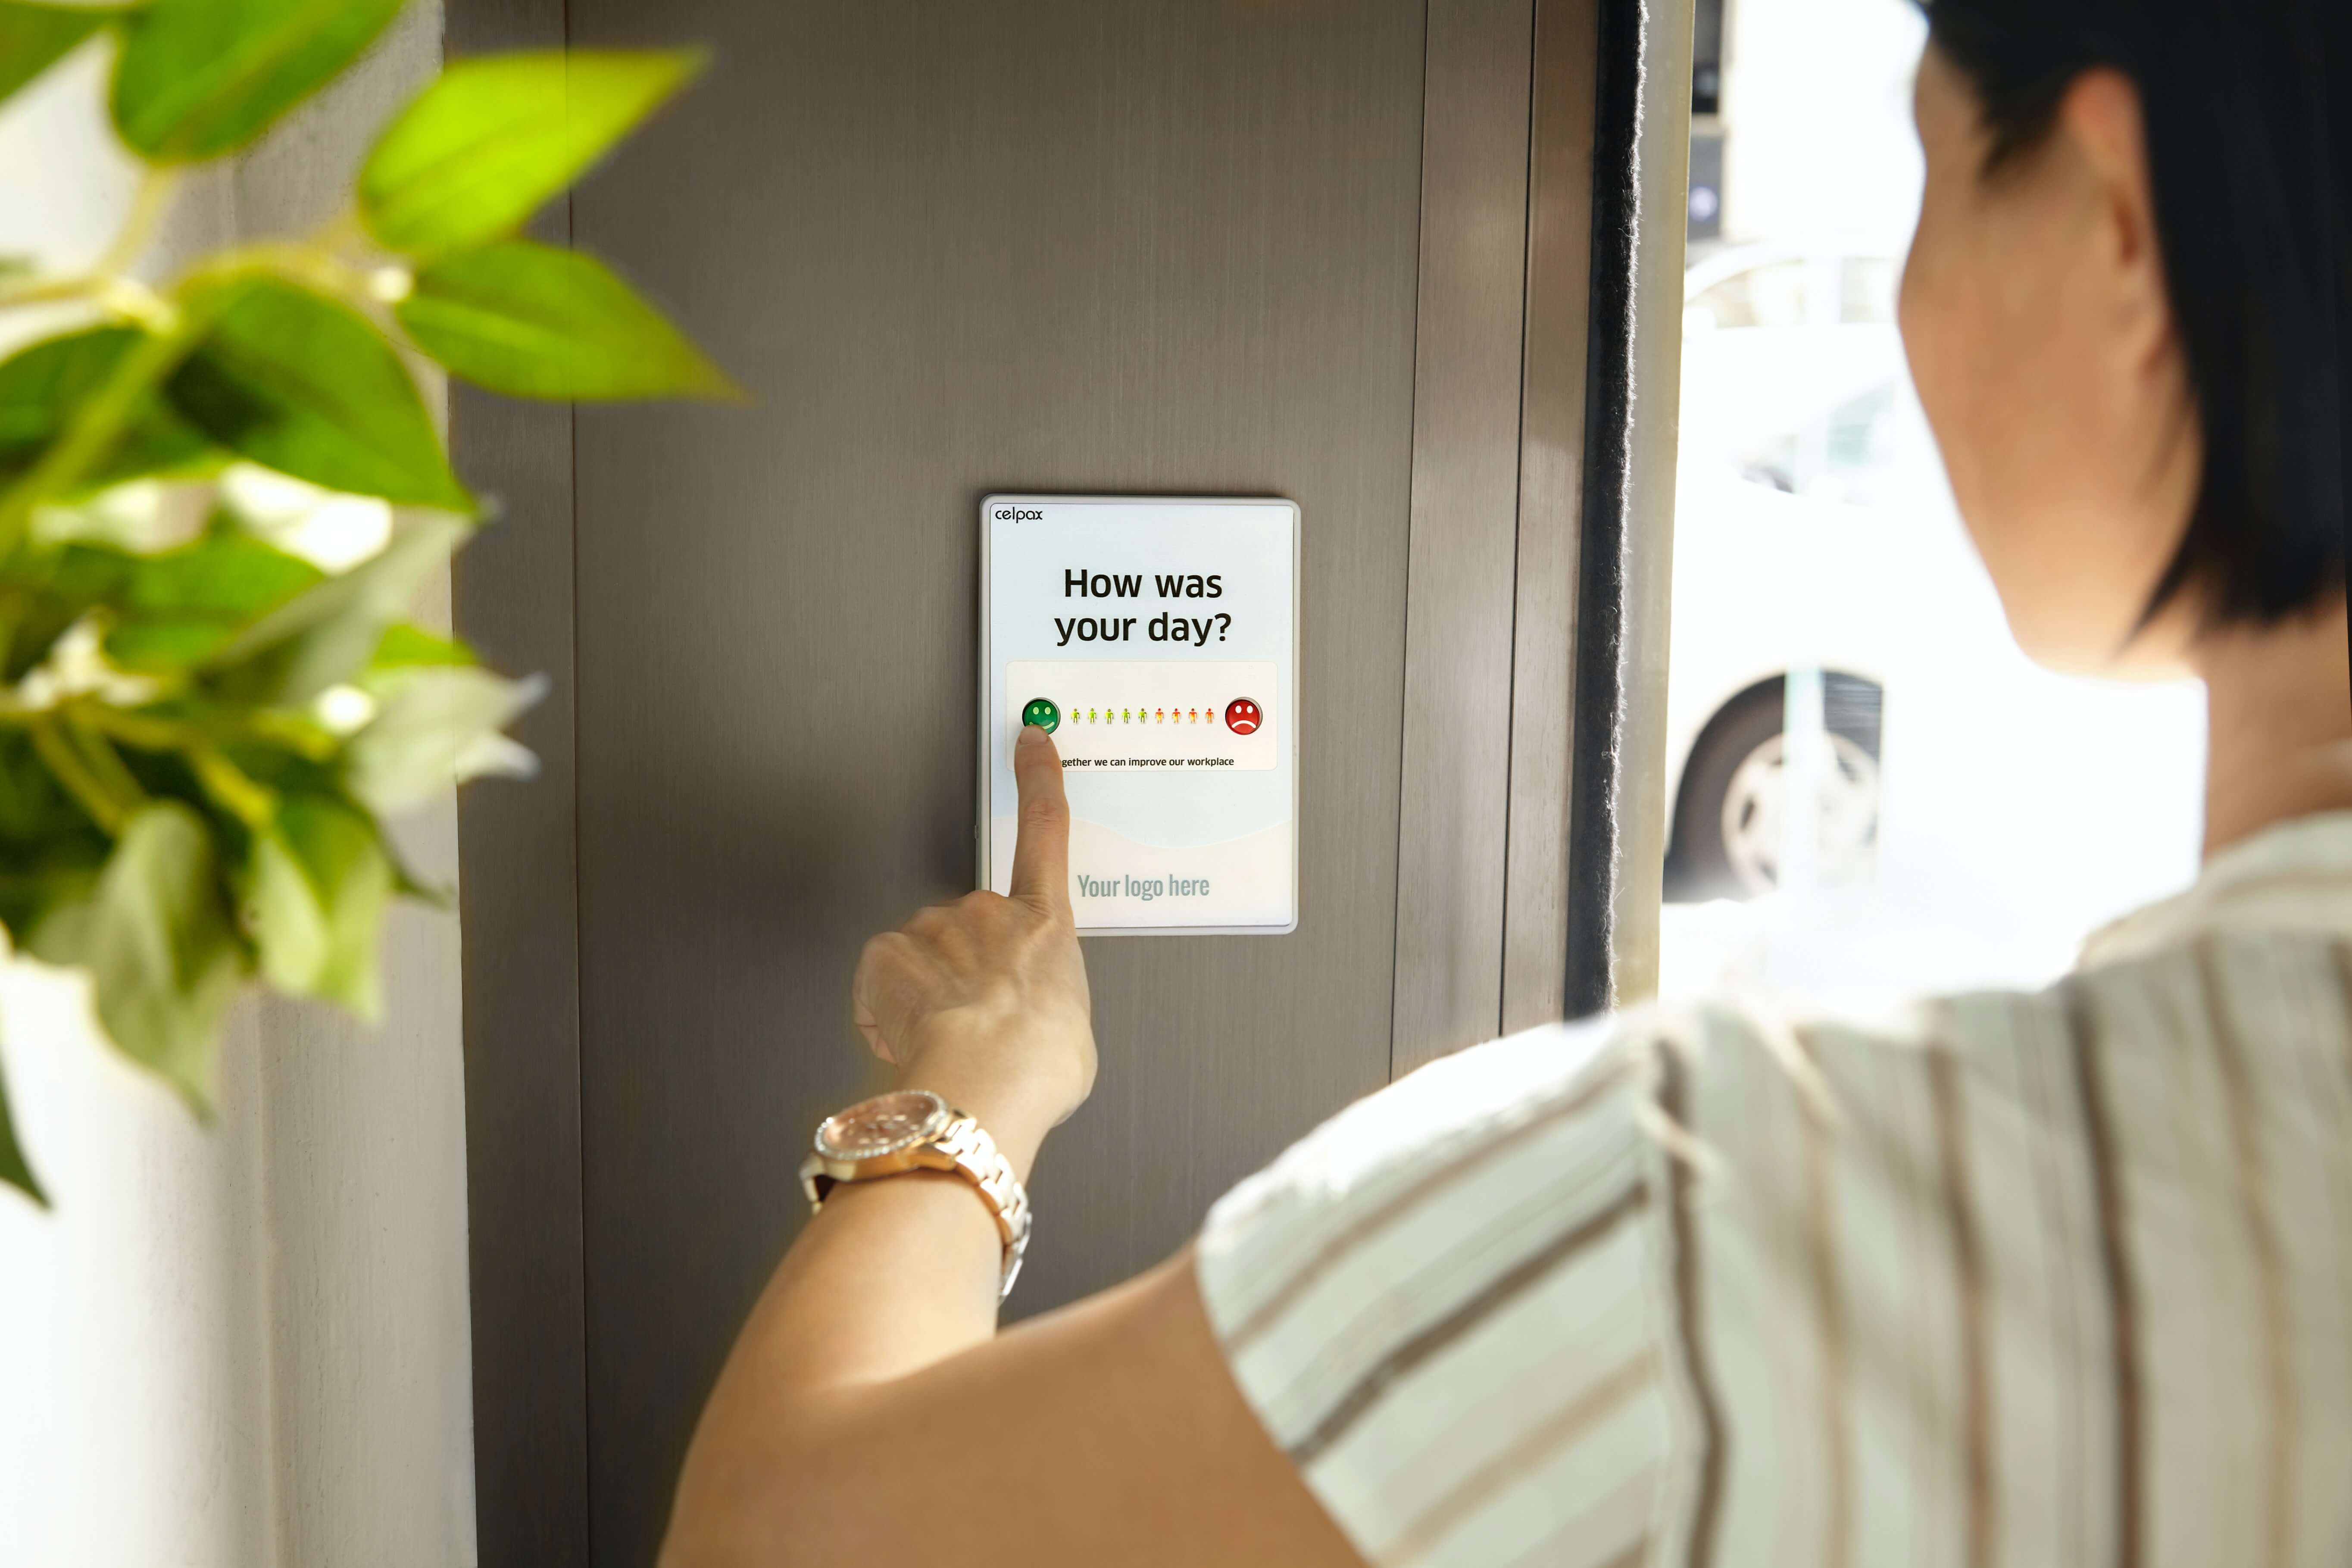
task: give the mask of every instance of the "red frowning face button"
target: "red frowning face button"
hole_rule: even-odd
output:
[[[1255,732],[1262,724],[1262,714],[1257,703],[1244,698],[1233,700],[1225,710],[1224,718],[1229,728],[1237,734],[1247,735]]]

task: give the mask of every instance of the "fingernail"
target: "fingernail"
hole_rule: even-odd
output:
[[[1040,743],[1045,740],[1047,732],[1042,726],[1028,724],[1023,726],[1017,743],[1019,746],[1025,747]]]

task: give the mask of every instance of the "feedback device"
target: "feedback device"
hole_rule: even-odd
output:
[[[1060,754],[1071,811],[1070,894],[1082,933],[1285,933],[1297,926],[1299,509],[1287,500],[992,496],[983,500],[979,827],[987,887],[1008,891],[1017,836],[1013,747],[1024,723],[1047,729]]]

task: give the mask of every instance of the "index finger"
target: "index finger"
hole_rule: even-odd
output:
[[[1016,742],[1013,763],[1018,788],[1017,835],[1009,894],[1054,913],[1069,915],[1068,859],[1069,816],[1059,754],[1046,731],[1037,725],[1024,725]]]

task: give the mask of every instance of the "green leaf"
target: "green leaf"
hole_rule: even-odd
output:
[[[446,562],[470,529],[464,521],[442,514],[414,519],[397,530],[384,551],[341,576],[329,578],[288,601],[243,631],[208,660],[207,688],[222,699],[268,705],[301,703],[362,670],[383,644],[388,628],[406,616],[425,577]]]
[[[246,967],[222,888],[218,858],[205,822],[193,809],[173,800],[144,805],[130,818],[90,897],[53,911],[34,932],[32,952],[44,962],[89,969],[100,1021],[114,1045],[171,1082],[201,1115],[208,1110],[215,1087],[219,1028]]]
[[[403,622],[387,628],[366,668],[371,672],[384,672],[417,667],[442,666],[471,666],[479,662],[474,651],[461,641],[441,637]]]
[[[309,563],[234,529],[217,529],[178,551],[136,560],[114,602],[116,616],[104,646],[112,661],[127,669],[154,671],[187,668],[220,650],[239,630],[302,591],[324,580],[324,574]]]
[[[114,79],[111,107],[114,123],[126,143],[152,163],[179,163],[215,159],[243,146],[355,60],[398,12],[402,0],[154,0],[126,21],[124,44]]]
[[[0,364],[0,489],[19,480],[62,432],[78,405],[100,391],[120,361],[145,335],[134,328],[104,326],[37,342]],[[187,470],[205,459],[211,447],[205,436],[180,418],[161,398],[152,395],[137,408],[126,428],[78,488],[93,490],[133,478]]]
[[[373,236],[390,248],[425,258],[468,247],[510,234],[704,67],[701,51],[644,52],[572,51],[494,57],[454,63],[394,120],[373,147],[360,174],[358,198],[361,218]]]
[[[226,639],[229,630],[198,616],[117,626],[105,637],[105,650],[112,662],[127,670],[142,673],[157,673],[192,667],[217,649]]]
[[[135,559],[116,600],[123,614],[140,617],[196,614],[235,621],[250,620],[304,588],[323,580],[325,574],[310,563],[234,529],[217,529],[190,545],[158,555]]]
[[[0,731],[0,923],[21,948],[50,910],[86,896],[111,851],[111,844],[58,784],[40,759],[24,730]]]
[[[396,880],[394,866],[381,846],[375,825],[365,814],[336,799],[297,796],[282,801],[273,825],[254,839],[245,904],[246,922],[258,947],[262,972],[280,990],[337,1002],[370,1023],[381,1018],[382,994],[377,959],[381,928]]]
[[[736,388],[690,342],[598,259],[575,252],[514,239],[453,256],[424,268],[394,314],[417,345],[450,370],[488,389],[520,397],[585,401],[675,396],[724,398],[738,395]]]
[[[135,567],[138,558],[117,550],[75,545],[51,550],[32,550],[20,554],[5,578],[0,578],[0,681],[12,685],[47,658],[56,641],[89,610],[114,596]]]
[[[190,301],[189,309],[217,312],[209,334],[167,384],[168,397],[183,416],[223,446],[270,468],[335,490],[457,510],[471,510],[474,503],[451,471],[417,388],[394,348],[362,315],[327,298],[276,281],[251,279],[220,286],[222,292]]]
[[[104,25],[115,20],[119,13],[102,9],[18,4],[14,0],[0,0],[0,100],[4,100],[43,73],[60,58]]]
[[[95,887],[111,845],[102,840],[86,866],[78,868],[60,866],[0,869],[0,924],[6,925],[13,943],[29,953],[33,938],[51,914],[88,901]],[[90,826],[86,815],[79,826]],[[55,858],[45,850],[43,858]]]
[[[387,814],[417,805],[454,784],[487,773],[523,774],[536,764],[529,752],[499,732],[544,692],[543,681],[511,681],[479,668],[448,668],[419,670],[394,688],[375,720],[352,738],[345,753],[345,778],[352,794],[373,810]]]
[[[339,766],[341,738],[321,729],[316,738],[323,742],[314,753],[308,745],[299,745],[275,731],[302,727],[302,720],[283,712],[273,716],[282,722],[271,725],[272,733],[227,741],[221,747],[223,756],[260,787],[280,796],[308,795],[341,797],[342,789]],[[196,717],[207,711],[199,702],[188,705],[189,714]]]
[[[14,1126],[5,1080],[0,1080],[0,1183],[16,1188],[38,1206],[47,1208],[48,1200],[29,1165]]]

